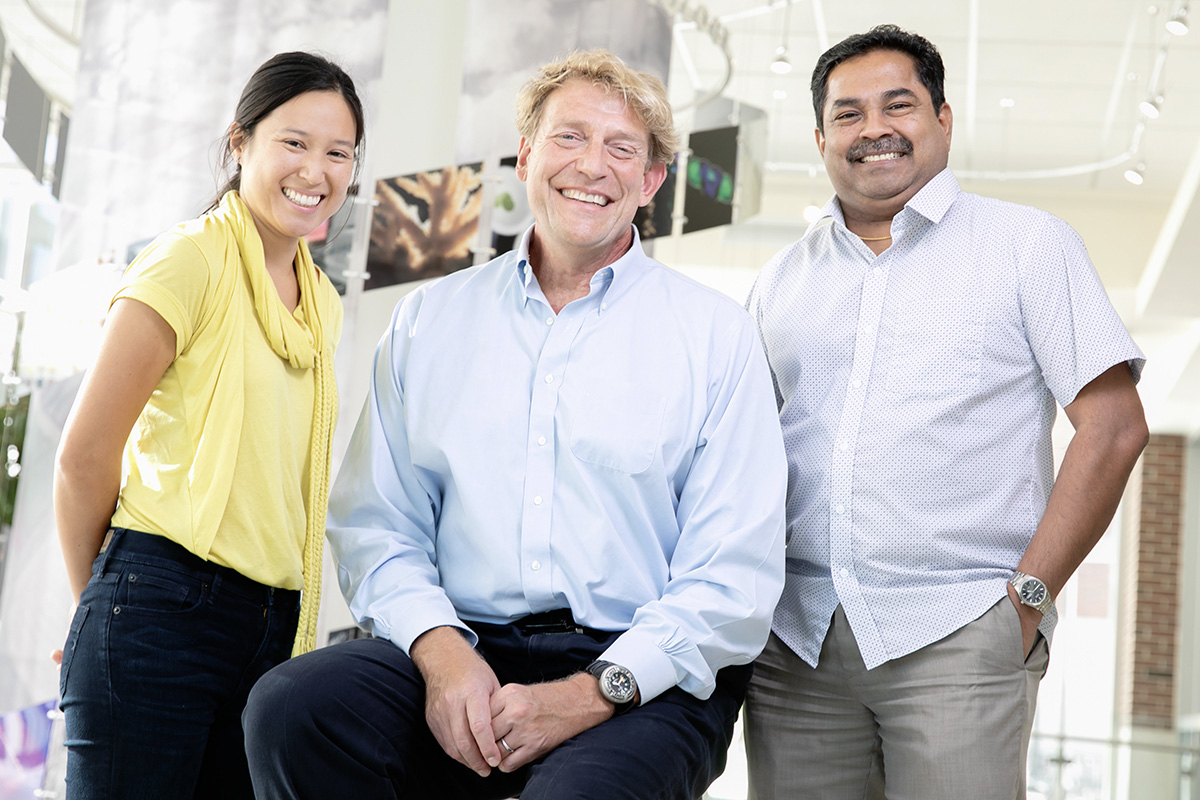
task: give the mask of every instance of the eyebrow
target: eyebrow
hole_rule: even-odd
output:
[[[918,99],[916,93],[909,89],[905,88],[896,88],[884,91],[881,96],[884,102],[889,102],[901,97]],[[831,111],[839,108],[848,107],[856,107],[862,104],[861,98],[852,97],[850,98],[839,98],[832,101],[830,108]]]
[[[310,132],[302,129],[292,128],[285,128],[281,133],[288,133],[307,138],[311,136]],[[347,140],[339,140],[341,139],[333,141],[336,145],[353,149],[354,145],[353,143]]]

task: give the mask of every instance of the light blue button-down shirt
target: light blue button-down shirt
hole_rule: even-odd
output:
[[[815,666],[834,610],[841,602],[868,669],[937,641],[978,617],[1005,595],[1008,580],[1037,528],[1053,484],[1051,434],[1057,403],[1066,406],[1086,384],[1113,365],[1128,360],[1136,381],[1144,360],[1111,305],[1078,237],[1065,223],[1044,212],[963,192],[948,168],[923,187],[891,222],[892,245],[878,257],[846,227],[836,197],[800,241],[783,250],[765,266],[747,303],[760,329],[774,378],[789,464],[787,582],[773,629],[806,662]],[[1049,637],[1054,618],[1046,619],[1042,630]]]
[[[646,257],[637,238],[626,255],[594,275],[589,293],[554,314],[528,264],[528,231],[516,251],[418,288],[401,303],[377,350],[371,391],[331,494],[328,532],[344,594],[357,621],[406,650],[421,633],[440,625],[461,626],[460,619],[502,624],[532,613],[568,607],[585,627],[624,632],[602,657],[632,669],[645,702],[675,684],[702,699],[712,693],[717,669],[750,661],[763,649],[783,580],[783,512],[786,466],[769,373],[752,321],[739,305]]]

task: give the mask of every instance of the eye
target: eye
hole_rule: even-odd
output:
[[[636,157],[638,154],[636,148],[629,145],[619,144],[611,145],[610,149],[617,158],[624,159],[630,159]]]
[[[304,146],[303,143],[298,140],[292,139],[286,139],[282,141],[287,146],[299,149],[303,149]]]
[[[888,105],[888,110],[893,111],[901,111],[906,110],[912,107],[912,104],[907,102],[899,102]]]
[[[572,133],[559,133],[556,138],[560,143],[568,145],[573,145],[581,143],[584,139],[576,134]]]
[[[330,151],[330,155],[338,159],[348,159],[352,158],[352,155],[343,151],[339,150]]]

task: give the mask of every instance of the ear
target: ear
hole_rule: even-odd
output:
[[[232,122],[228,130],[230,151],[236,161],[240,166],[241,153],[248,139],[243,129],[236,122]]]
[[[664,181],[667,171],[667,165],[662,163],[654,163],[644,173],[639,200],[639,207],[644,207],[650,202]]]
[[[944,102],[938,113],[938,121],[944,132],[946,139],[947,147],[950,146],[952,135],[953,120],[951,106]]]
[[[823,159],[825,146],[825,138],[822,132],[818,127],[814,131],[816,143],[821,156]]]
[[[517,161],[515,169],[518,178],[522,181],[526,181],[528,174],[528,160],[531,148],[531,141],[524,136],[521,136],[519,141]]]

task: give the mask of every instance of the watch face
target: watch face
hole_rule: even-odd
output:
[[[1028,579],[1022,583],[1018,593],[1023,603],[1027,605],[1036,606],[1040,604],[1045,600],[1047,592],[1045,585],[1039,580],[1035,579]]]
[[[604,670],[600,678],[602,692],[613,703],[620,704],[632,701],[636,693],[636,684],[630,671],[617,665],[611,665]]]

